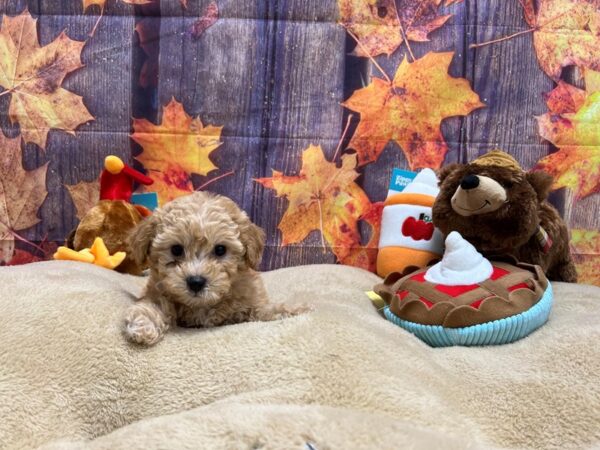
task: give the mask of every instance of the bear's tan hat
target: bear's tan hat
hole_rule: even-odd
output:
[[[483,166],[497,166],[504,167],[512,169],[516,171],[521,171],[523,170],[519,164],[512,156],[505,152],[501,150],[495,149],[477,158],[471,162],[471,164]]]

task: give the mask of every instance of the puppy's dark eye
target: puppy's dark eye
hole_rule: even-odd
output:
[[[179,257],[183,255],[184,251],[184,249],[182,245],[176,244],[171,247],[171,254],[176,257]]]
[[[513,182],[509,180],[505,180],[507,181],[502,181],[501,184],[503,187],[509,189],[513,187]]]
[[[214,254],[217,256],[223,256],[225,255],[227,250],[225,246],[223,245],[216,245],[214,248]]]

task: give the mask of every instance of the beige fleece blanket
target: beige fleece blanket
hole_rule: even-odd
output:
[[[239,449],[486,448],[591,448],[600,443],[600,288],[580,285],[555,284],[555,306],[548,325],[521,341],[500,347],[432,349],[380,316],[364,294],[379,278],[360,270],[339,266],[310,266],[285,269],[263,274],[273,301],[314,303],[314,313],[273,323],[250,323],[211,329],[176,329],[154,348],[144,349],[127,344],[121,336],[122,313],[142,288],[143,280],[89,265],[67,262],[46,262],[0,270],[0,448],[136,449],[161,448]]]

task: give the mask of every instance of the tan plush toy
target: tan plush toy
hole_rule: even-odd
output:
[[[152,213],[146,208],[139,205],[134,205],[129,202],[133,188],[133,182],[137,181],[147,185],[153,181],[125,164],[117,157],[111,155],[105,159],[105,167],[100,178],[100,201],[86,213],[75,230],[67,237],[64,247],[60,247],[54,256],[55,259],[68,260],[91,263],[121,272],[136,275],[141,274],[145,267],[139,265],[128,254],[127,238],[132,229],[147,216]]]
[[[78,252],[98,246],[96,242],[97,238],[101,238],[102,244],[107,250],[110,255],[124,253],[120,263],[113,268],[120,272],[138,275],[143,271],[144,267],[140,267],[127,253],[127,237],[132,229],[143,220],[143,216],[135,206],[122,200],[102,200],[83,217],[80,223],[67,239],[65,246],[73,251]],[[72,252],[67,254],[75,256]]]

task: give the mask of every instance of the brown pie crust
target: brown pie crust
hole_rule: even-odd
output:
[[[383,283],[375,286],[374,291],[381,296],[394,314],[401,319],[425,325],[439,325],[450,328],[459,328],[494,321],[518,314],[531,308],[541,299],[548,285],[548,280],[539,266],[522,263],[511,264],[493,261],[495,279],[490,279],[472,285],[457,287],[459,294],[453,291],[454,296],[448,293],[448,287],[436,285],[423,279],[427,267],[405,276],[395,273],[388,275]]]

